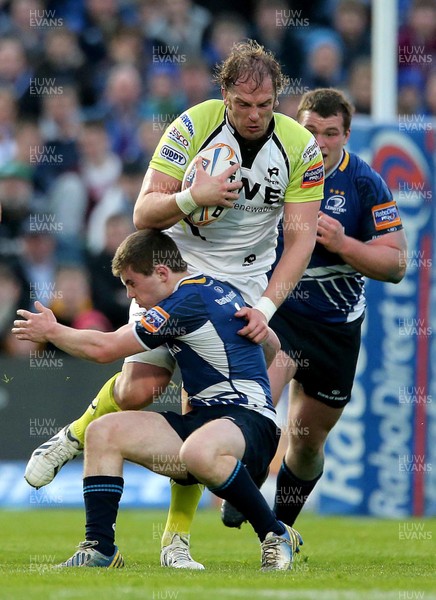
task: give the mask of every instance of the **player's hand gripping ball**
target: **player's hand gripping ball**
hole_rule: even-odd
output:
[[[189,188],[192,184],[196,173],[196,168],[195,163],[200,155],[203,169],[210,175],[218,175],[222,173],[231,166],[240,162],[234,150],[229,146],[223,143],[217,143],[199,152],[190,163],[185,173],[182,184],[182,190]],[[230,208],[219,206],[200,206],[186,217],[194,226],[206,226],[223,218]],[[241,173],[239,168],[228,180],[230,182],[241,180]]]

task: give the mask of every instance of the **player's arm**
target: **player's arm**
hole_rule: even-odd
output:
[[[212,176],[205,172],[201,165],[201,157],[197,163],[197,171],[192,186],[187,190],[181,192],[181,181],[172,176],[152,168],[147,169],[141,189],[135,204],[133,219],[137,229],[151,228],[156,229],[167,229],[188,215],[199,206],[215,206],[232,207],[234,202],[238,197],[238,191],[242,185],[241,181],[230,182],[226,180],[240,168],[238,164],[233,165],[221,174],[216,176]]]
[[[262,342],[262,346],[265,358],[266,363],[268,368],[270,367],[278,351],[280,350],[281,346],[279,339],[275,333],[272,329],[268,327],[268,333],[266,339]]]
[[[268,285],[259,304],[259,308],[269,310],[268,303],[271,308],[271,315],[282,303],[286,297],[297,285],[309,262],[316,240],[317,217],[320,205],[320,200],[311,202],[285,203],[283,218],[283,235],[284,249],[281,257],[274,270]],[[249,322],[239,333],[248,337],[253,341],[259,343],[263,341],[267,334],[267,319],[264,313],[254,307],[250,309],[245,307],[239,311],[236,316],[245,316]]]
[[[366,242],[361,241],[346,235],[343,227],[337,220],[325,214],[320,211],[318,222],[317,241],[331,252],[336,253],[348,264],[364,276],[377,280],[395,283],[400,282],[405,275],[406,267],[405,257],[407,250],[406,238],[403,230],[387,233]]]
[[[114,332],[102,332],[94,330],[78,330],[59,324],[51,310],[45,307],[39,302],[35,302],[36,314],[26,310],[18,310],[17,314],[25,320],[15,320],[12,332],[19,340],[29,340],[35,342],[49,342],[70,355],[100,363],[108,363],[139,352],[143,352],[144,348],[136,338],[131,324],[126,325]]]

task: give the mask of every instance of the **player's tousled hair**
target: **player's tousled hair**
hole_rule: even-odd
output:
[[[273,87],[276,97],[280,94],[284,86],[284,76],[279,63],[271,52],[267,50],[257,42],[250,39],[246,41],[235,43],[232,48],[228,56],[217,68],[213,79],[219,84],[222,89],[228,90],[237,83],[245,83],[248,81],[253,80],[255,84],[253,91],[257,90],[269,76],[272,81]]]
[[[309,111],[315,112],[323,118],[327,118],[333,116],[342,115],[343,119],[344,131],[348,132],[350,128],[352,118],[355,108],[347,99],[343,92],[337,89],[331,88],[320,88],[306,92],[303,96],[298,106],[296,118],[299,122],[302,112]]]
[[[152,274],[155,268],[159,265],[166,265],[173,273],[184,272],[187,268],[187,264],[183,259],[177,246],[173,240],[166,234],[158,230],[146,229],[145,230],[137,231],[126,237],[117,249],[112,260],[112,272],[115,276],[120,277],[123,270],[130,267],[134,271],[148,276]]]

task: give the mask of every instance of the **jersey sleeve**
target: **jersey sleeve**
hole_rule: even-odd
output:
[[[134,333],[139,342],[143,345],[146,350],[150,350],[162,345],[170,342],[179,337],[190,333],[203,324],[204,320],[201,302],[199,302],[198,297],[194,294],[183,295],[175,293],[161,303],[148,310],[133,326]]]
[[[210,100],[197,105],[187,110],[171,123],[162,136],[151,159],[149,167],[182,181],[187,167],[199,151],[209,132],[224,119],[224,105],[222,101],[216,100]]]
[[[289,161],[289,183],[285,191],[284,201],[293,203],[317,201],[322,200],[324,189],[324,165],[321,151],[313,135],[293,119],[288,118],[279,122],[278,132]]]
[[[361,200],[363,207],[361,230],[361,237],[362,241],[367,241],[385,234],[401,230],[403,227],[398,207],[388,186],[379,174],[366,164],[361,164],[356,179],[356,187],[358,195]]]

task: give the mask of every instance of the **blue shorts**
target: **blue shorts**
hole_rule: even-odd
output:
[[[260,481],[264,476],[276,452],[280,437],[280,430],[272,420],[260,414],[253,410],[238,406],[230,405],[217,405],[213,406],[196,407],[184,416],[171,411],[165,411],[160,413],[184,442],[189,435],[206,423],[217,419],[226,418],[234,422],[240,429],[244,437],[246,445],[245,451],[241,461],[246,467],[254,481]],[[198,481],[188,472],[188,480],[175,480],[182,485],[190,485]]]
[[[313,320],[280,307],[271,320],[269,324],[279,338],[281,345],[281,349],[293,359],[297,367],[294,379],[301,384],[306,394],[330,407],[337,408],[342,408],[350,401],[360,347],[363,316],[349,323],[324,323]]]

